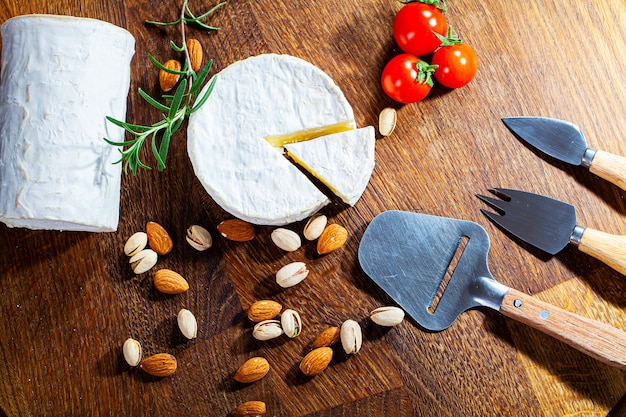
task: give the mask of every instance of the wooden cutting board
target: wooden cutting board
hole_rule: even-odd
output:
[[[308,60],[332,76],[353,106],[358,126],[377,125],[379,112],[388,105],[398,109],[398,125],[392,136],[376,140],[376,167],[362,199],[352,209],[334,201],[323,213],[347,228],[351,236],[343,249],[323,257],[315,256],[312,242],[289,255],[272,246],[270,228],[258,227],[256,240],[242,244],[221,239],[215,227],[229,216],[208,198],[196,179],[186,153],[184,128],[174,137],[165,173],[147,172],[123,177],[119,227],[116,233],[96,234],[0,229],[0,416],[178,416],[225,416],[243,401],[262,400],[271,416],[516,416],[607,415],[625,393],[623,375],[492,311],[474,310],[462,315],[451,328],[439,333],[425,332],[408,320],[393,329],[380,329],[368,320],[370,310],[391,302],[359,269],[356,256],[360,237],[374,215],[393,208],[476,221],[488,229],[492,242],[489,264],[493,275],[502,283],[577,312],[624,328],[624,278],[571,247],[552,258],[515,242],[483,218],[475,195],[497,185],[540,193],[575,204],[580,223],[613,233],[626,234],[624,192],[578,167],[567,166],[536,154],[513,138],[499,120],[506,115],[537,115],[561,118],[579,124],[592,145],[626,156],[624,100],[626,96],[626,4],[621,0],[593,0],[560,4],[536,0],[520,2],[449,0],[448,19],[479,55],[479,73],[471,85],[455,91],[437,87],[424,102],[402,107],[386,98],[379,85],[382,68],[398,51],[392,37],[393,16],[402,5],[394,0],[332,1],[231,1],[210,21],[222,30],[210,34],[190,29],[219,70],[237,60],[261,53],[286,53]],[[24,0],[0,2],[0,22],[24,13],[49,13],[98,18],[128,29],[138,41],[132,65],[127,120],[149,124],[161,117],[136,94],[139,87],[158,97],[157,72],[147,58],[148,51],[163,61],[171,56],[169,40],[179,41],[179,30],[147,28],[144,19],[176,20],[179,3],[148,0]],[[189,280],[190,291],[173,297],[154,292],[151,274],[134,276],[121,249],[129,235],[144,228],[147,221],[160,222],[176,242],[173,252],[160,260],[159,267],[175,269]],[[351,318],[362,324],[365,342],[359,355],[347,357],[338,350],[330,368],[315,378],[304,378],[297,366],[319,330]],[[253,301],[268,297],[302,313],[305,331],[297,339],[255,342],[244,311]],[[154,378],[125,364],[120,349],[127,336],[141,341],[145,354],[165,352],[176,355],[180,366],[172,377]],[[240,386],[231,379],[238,366],[252,356],[265,356],[273,368],[262,381]],[[286,291],[276,286],[273,276],[282,265],[295,260],[306,260],[312,273],[303,283]],[[184,242],[185,229],[195,223],[210,229],[216,242],[208,252],[198,253]],[[199,321],[198,339],[188,342],[177,332],[176,315],[180,307],[192,310]],[[214,4],[209,2],[192,1],[190,5],[197,14]],[[142,159],[152,162],[147,148]],[[292,225],[300,233],[303,223]]]

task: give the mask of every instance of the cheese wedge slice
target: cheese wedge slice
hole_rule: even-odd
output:
[[[306,141],[284,145],[288,156],[322,182],[336,195],[346,203],[352,206],[359,200],[367,185],[374,167],[375,131],[371,125],[363,128],[337,133]]]
[[[293,163],[283,156],[282,149],[274,147],[264,138],[271,137],[354,121],[353,110],[342,92],[328,75],[310,63],[289,55],[263,54],[235,62],[218,73],[215,88],[205,104],[190,116],[188,128],[188,152],[195,174],[211,198],[226,211],[238,218],[259,225],[284,225],[307,218],[330,201]]]

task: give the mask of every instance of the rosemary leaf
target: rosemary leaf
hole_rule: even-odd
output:
[[[143,89],[139,88],[139,93],[144,100],[151,105],[161,111],[165,112],[169,112],[169,107],[166,106],[162,104],[148,94]]]

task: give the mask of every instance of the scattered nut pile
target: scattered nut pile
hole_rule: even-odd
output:
[[[310,350],[301,360],[299,368],[303,375],[312,377],[324,371],[331,363],[334,355],[333,346],[340,342],[345,355],[355,355],[361,350],[363,339],[361,327],[357,321],[348,319],[339,326],[330,327],[319,333],[310,346]],[[251,335],[257,340],[266,341],[283,336],[292,339],[302,334],[303,326],[300,314],[292,308],[285,308],[274,300],[263,299],[255,302],[247,309],[247,316],[254,324]],[[135,274],[143,274],[157,265],[159,257],[170,253],[173,248],[173,240],[165,229],[156,222],[147,222],[145,232],[133,233],[124,246],[124,252],[129,258],[129,264]],[[348,239],[348,231],[339,224],[329,224],[326,215],[316,214],[309,219],[301,233],[308,242],[317,240],[316,249],[319,256],[341,249]],[[140,341],[129,338],[123,343],[123,355],[129,366],[136,367],[153,376],[162,377],[171,375],[177,370],[177,359],[169,353],[158,353],[143,359]],[[189,290],[189,283],[180,273],[163,267],[153,274],[153,285],[157,291],[167,294],[179,294]],[[233,377],[235,381],[245,384],[251,384],[263,378],[270,370],[270,365],[266,358],[256,356],[249,359],[239,366]],[[227,219],[218,224],[216,229],[223,238],[238,242],[247,242],[255,238],[254,225],[238,219]],[[275,274],[276,284],[282,288],[289,288],[302,282],[310,272],[305,262],[297,261],[284,265]],[[278,248],[288,252],[297,251],[302,245],[301,235],[290,229],[278,226],[271,233],[271,239]],[[404,312],[400,308],[389,306],[375,309],[370,314],[371,321],[382,326],[396,326],[404,320]],[[187,229],[186,240],[191,247],[199,251],[204,251],[212,247],[214,241],[209,231],[198,225],[192,225]],[[181,334],[188,339],[196,339],[198,326],[195,317],[190,310],[183,308],[178,312],[177,321]],[[266,414],[266,404],[260,401],[249,401],[242,404],[230,413],[234,416],[254,416]]]

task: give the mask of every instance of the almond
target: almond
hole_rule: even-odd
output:
[[[282,305],[274,301],[270,300],[260,300],[253,303],[248,310],[247,314],[249,319],[254,322],[259,322],[271,319],[279,315],[279,314],[282,309]]]
[[[241,404],[235,409],[231,413],[231,417],[256,417],[264,415],[266,412],[266,404],[261,401],[248,401]]]
[[[169,72],[161,69],[159,73],[159,82],[161,89],[165,92],[170,91],[177,83],[181,75]],[[163,64],[165,68],[175,71],[181,71],[181,65],[179,61],[173,59],[167,61]]]
[[[329,224],[324,230],[320,236],[317,243],[317,251],[319,255],[327,254],[336,250],[340,248],[344,245],[346,241],[348,236],[348,232],[345,228],[338,224]]]
[[[200,43],[197,39],[187,39],[186,45],[189,56],[191,67],[195,73],[201,69],[203,57],[203,51],[202,47]]]
[[[259,357],[253,357],[248,360],[243,364],[239,368],[234,375],[234,379],[239,382],[244,383],[251,383],[257,381],[261,379],[269,372],[270,366],[268,362],[265,358]]]
[[[310,348],[315,349],[321,347],[329,347],[333,345],[339,341],[340,337],[340,327],[330,327],[319,334],[312,344]]]
[[[306,355],[301,362],[299,367],[302,372],[303,373],[308,376],[313,376],[318,374],[322,372],[330,363],[332,359],[333,355],[333,350],[329,347],[321,347],[313,350]]]
[[[149,246],[159,255],[164,255],[169,253],[173,248],[173,240],[165,229],[159,224],[151,221],[146,224],[146,234],[147,232]]]
[[[147,373],[154,376],[161,377],[169,376],[175,372],[177,368],[177,360],[173,355],[165,353],[158,353],[141,361],[140,368]]]
[[[189,287],[188,283],[183,276],[176,272],[169,269],[160,269],[154,274],[153,283],[154,287],[160,292],[168,294],[178,294],[187,291]]]
[[[253,225],[249,223],[239,219],[230,219],[221,222],[217,227],[218,231],[224,238],[235,241],[239,242],[243,242],[252,240],[255,236],[255,231]]]

